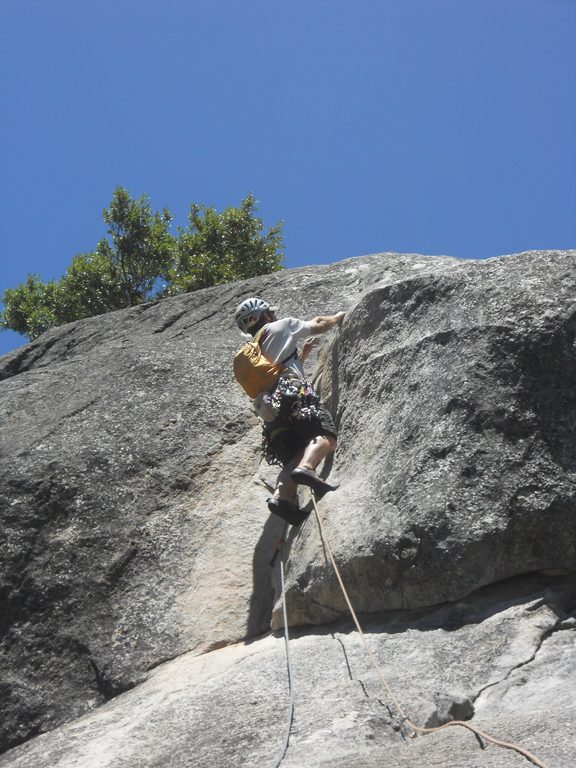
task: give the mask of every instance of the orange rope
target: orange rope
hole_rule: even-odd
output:
[[[356,627],[377,674],[384,686],[390,698],[402,719],[402,724],[406,723],[416,732],[424,734],[436,732],[452,726],[458,726],[468,729],[476,735],[495,745],[517,751],[539,768],[549,768],[546,764],[527,750],[517,744],[500,740],[487,734],[469,723],[464,721],[454,720],[433,728],[426,728],[418,726],[411,721],[395,696],[379,665],[377,658],[368,645],[367,641],[350,600],[342,579],[331,548],[326,536],[325,529],[318,511],[314,492],[310,491],[323,542],[327,550],[341,589]]]

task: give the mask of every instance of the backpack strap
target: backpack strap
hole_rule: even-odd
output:
[[[283,360],[281,362],[282,365],[286,364],[288,361],[294,357],[296,360],[298,357],[298,352],[297,347],[290,355]]]
[[[267,330],[266,326],[263,326],[255,335],[252,340],[253,343],[255,343],[259,344],[265,335],[266,330]]]

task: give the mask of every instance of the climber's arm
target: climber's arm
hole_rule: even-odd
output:
[[[337,326],[341,325],[345,315],[343,311],[331,316],[319,316],[310,321],[309,322],[309,333],[314,336],[324,333]]]

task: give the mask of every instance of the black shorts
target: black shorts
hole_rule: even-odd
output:
[[[284,466],[290,462],[298,452],[304,449],[313,438],[320,436],[331,436],[337,439],[337,431],[330,413],[324,406],[320,405],[316,407],[318,415],[308,419],[292,419],[281,416],[273,421],[265,425],[265,430],[267,434],[270,449],[275,456]]]

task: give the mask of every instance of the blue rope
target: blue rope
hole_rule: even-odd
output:
[[[291,729],[294,717],[294,700],[292,680],[292,673],[289,644],[288,617],[287,618],[285,579],[284,570],[284,550],[285,536],[288,526],[286,524],[280,544],[280,573],[282,596],[282,602],[284,629],[285,649],[287,666],[289,697],[289,712],[288,725],[284,745],[274,768],[278,768],[282,762],[288,749]]]

